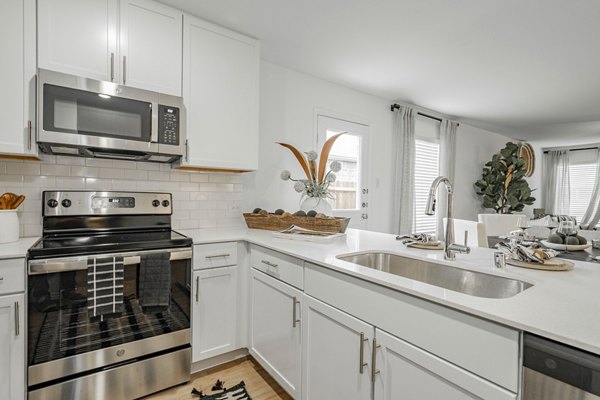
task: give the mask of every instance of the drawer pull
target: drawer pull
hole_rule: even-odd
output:
[[[196,287],[195,298],[197,304],[199,301],[199,276],[197,276],[196,279]]]
[[[376,377],[376,375],[380,373],[380,370],[376,368],[376,363],[377,351],[381,346],[382,345],[377,345],[377,342],[375,338],[373,339],[372,354],[372,364],[371,377],[372,383],[375,383]]]
[[[19,308],[19,302],[15,302],[14,304],[15,308],[15,336],[19,336],[20,332],[20,327]]]
[[[363,375],[364,367],[368,365],[368,363],[364,362],[364,348],[365,342],[368,342],[368,338],[365,338],[365,335],[362,331],[360,334],[360,341],[359,354],[360,352],[359,361],[359,373]]]
[[[232,256],[228,253],[223,253],[225,254],[209,255],[204,257],[208,260],[215,258],[224,258]]]
[[[270,262],[266,260],[262,260],[261,262],[266,265],[270,267],[277,268],[278,266],[278,264],[275,264]]]
[[[0,282],[4,280],[4,277],[0,277]]]
[[[293,328],[296,328],[297,324],[301,321],[298,319],[297,318],[297,305],[301,304],[300,303],[294,295],[293,300],[293,311],[292,315],[293,319]]]

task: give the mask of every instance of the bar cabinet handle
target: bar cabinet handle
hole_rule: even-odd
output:
[[[198,304],[199,300],[199,276],[197,276],[196,279],[196,286],[195,299]]]
[[[19,313],[20,315],[19,308],[19,303],[18,301],[14,303],[15,309],[15,336],[19,336],[20,332],[20,322]]]
[[[126,83],[126,68],[127,64],[126,60],[126,56],[123,56],[123,85],[127,84]]]
[[[380,370],[376,368],[376,357],[377,351],[381,346],[382,345],[377,345],[377,342],[375,338],[373,339],[372,354],[372,366],[371,373],[372,371],[371,377],[372,383],[375,383],[376,377],[376,375],[380,373]]]
[[[368,342],[368,338],[366,338],[364,333],[362,331],[360,334],[360,341],[359,354],[360,352],[359,361],[359,373],[363,375],[364,369],[364,367],[368,365],[369,364],[364,362],[364,348],[365,342]]]
[[[229,253],[225,253],[223,254],[211,255],[205,256],[205,258],[211,260],[209,259],[218,258],[230,257],[230,255]]]
[[[293,300],[293,311],[292,315],[293,319],[293,328],[296,328],[297,324],[301,321],[298,319],[297,318],[297,305],[300,303],[294,295]]]
[[[115,69],[115,61],[114,52],[111,52],[110,57],[110,79],[112,83],[114,81]]]

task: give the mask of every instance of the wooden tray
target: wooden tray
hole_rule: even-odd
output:
[[[433,250],[444,250],[444,245],[440,242],[433,244],[413,243],[407,244],[407,247],[422,249]]]
[[[543,263],[525,262],[517,260],[510,258],[506,260],[507,264],[519,267],[533,269],[551,271],[565,271],[572,270],[574,266],[574,263],[561,259],[555,258],[547,260]]]
[[[340,233],[344,233],[351,218],[334,217],[322,218],[294,216],[284,216],[272,214],[265,215],[261,214],[243,213],[248,228],[277,231],[286,229],[293,225],[308,229],[324,232]]]

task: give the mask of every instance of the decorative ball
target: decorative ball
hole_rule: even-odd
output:
[[[324,219],[322,218],[327,218],[327,216],[325,214],[321,213],[317,213],[315,216],[315,218],[319,218]]]
[[[342,165],[341,162],[336,160],[336,161],[331,162],[330,167],[330,169],[334,172],[338,172],[342,169]]]
[[[258,214],[261,210],[261,208],[255,208],[253,211],[254,214]]]
[[[278,209],[274,211],[275,216],[276,215],[280,215],[284,214],[284,210],[282,209]]]
[[[259,214],[262,215],[268,215],[268,211],[263,209],[259,211]]]
[[[317,159],[318,157],[318,153],[315,151],[308,151],[310,152],[306,152],[307,158],[309,161],[313,161]]]
[[[567,238],[566,236],[565,243],[567,245],[579,245],[579,241],[577,237],[575,236],[568,236]]]
[[[290,179],[291,178],[291,174],[289,170],[283,170],[280,174],[280,178],[285,181]]]
[[[288,217],[292,216],[292,214],[288,212],[285,212],[280,215],[283,217]]]
[[[308,217],[314,217],[318,214],[317,213],[315,210],[311,210],[306,213],[307,218]]]
[[[293,214],[295,216],[303,216],[303,217],[307,215],[306,212],[305,212],[301,210],[298,211]]]
[[[579,242],[579,245],[583,245],[587,244],[587,239],[581,236],[578,235],[576,236]]]
[[[299,193],[303,192],[306,188],[306,185],[301,181],[297,181],[299,182],[295,182],[294,186],[294,190]]]
[[[563,238],[557,234],[552,234],[547,238],[548,242],[558,244],[563,244]]]

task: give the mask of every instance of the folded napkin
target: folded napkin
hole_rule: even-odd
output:
[[[513,259],[525,262],[543,263],[547,260],[555,257],[560,253],[554,250],[542,248],[537,244],[530,244],[526,245],[521,243],[509,243],[501,242],[496,245],[497,248],[505,253],[510,255]]]
[[[426,245],[437,246],[439,242],[434,239],[433,235],[427,234],[411,234],[409,235],[402,235],[396,236],[396,240],[400,240],[402,244],[407,245],[414,244],[416,243]]]

